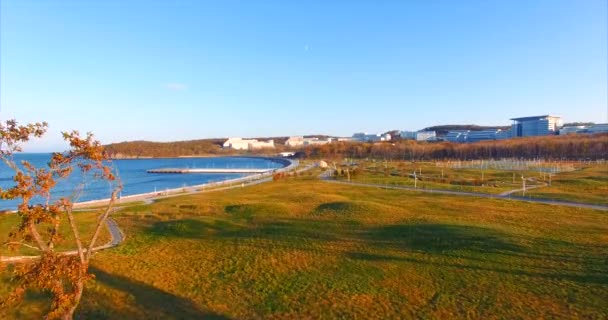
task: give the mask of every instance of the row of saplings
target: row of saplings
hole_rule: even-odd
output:
[[[376,175],[380,174],[386,177],[392,176],[397,177],[408,177],[419,180],[417,181],[425,182],[423,181],[461,186],[481,186],[498,187],[497,184],[489,180],[481,178],[463,179],[455,179],[446,174],[442,177],[438,177],[427,175],[420,173],[415,176],[413,172],[407,172],[404,170],[398,170],[391,168],[370,167],[363,170],[366,172]],[[337,177],[355,178],[362,170],[356,167],[354,168],[336,169],[333,174]]]

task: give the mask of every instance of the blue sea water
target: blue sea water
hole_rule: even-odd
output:
[[[197,185],[242,177],[248,174],[205,174],[201,173],[189,174],[150,173],[146,170],[164,168],[233,168],[266,169],[282,168],[283,164],[268,159],[260,158],[234,157],[209,157],[205,158],[174,158],[113,160],[112,164],[116,169],[123,185],[121,196],[125,196]],[[110,197],[110,187],[107,183],[89,182],[85,185],[85,190],[76,201],[85,201],[103,199]],[[82,180],[82,176],[76,172],[68,180],[62,181],[57,185],[53,192],[55,198],[69,196],[74,189]],[[19,153],[14,156],[17,161],[25,160],[37,167],[45,167],[52,154],[32,153]],[[0,166],[0,187],[4,189],[15,185],[13,179],[14,173],[3,162]],[[17,202],[11,200],[0,200],[0,210],[15,209]]]

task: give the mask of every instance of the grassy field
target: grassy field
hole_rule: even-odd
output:
[[[608,164],[603,165],[585,166],[571,172],[564,172],[557,175],[552,179],[551,186],[536,189],[529,192],[530,196],[552,199],[608,205]]]
[[[88,242],[92,236],[97,222],[98,213],[94,212],[76,213],[76,220],[80,227],[79,232],[82,236],[83,241]],[[13,214],[0,215],[0,244],[9,241],[9,232],[15,230],[19,223],[19,217]],[[60,251],[75,249],[73,245],[73,235],[66,217],[60,226],[60,230],[63,240],[55,246]],[[0,246],[0,255],[5,256],[32,255],[39,254],[35,250],[23,246],[16,250],[9,249],[7,246]],[[110,240],[110,232],[104,227],[98,238],[97,245],[102,245]],[[38,230],[45,231],[48,226],[42,225]]]
[[[151,205],[135,204],[124,209],[114,217],[128,236],[123,246],[96,254],[92,267],[98,279],[89,283],[78,314],[86,319],[282,318],[363,318],[367,319],[414,318],[506,318],[608,318],[608,216],[605,212],[520,202],[430,194],[330,184],[306,176],[279,180],[258,186],[164,199]],[[0,310],[0,318],[38,319],[45,306],[42,294],[31,294],[26,302],[13,310]],[[11,286],[6,272],[0,283],[0,295]]]
[[[532,168],[525,170],[509,170],[493,168],[482,169],[476,168],[456,168],[448,166],[446,162],[412,162],[406,161],[384,162],[358,161],[357,166],[358,173],[350,176],[351,181],[386,185],[414,187],[413,171],[418,176],[417,187],[423,189],[436,189],[497,194],[507,191],[522,188],[521,176],[528,178],[527,187],[550,184],[550,186],[527,190],[526,197],[569,201],[604,205],[608,205],[608,163],[592,164],[574,163],[570,165],[573,170],[560,172],[550,175],[537,171]],[[345,181],[349,177],[344,173],[335,178]],[[523,196],[523,192],[516,192],[514,196]],[[339,172],[343,171],[346,167],[338,167]]]

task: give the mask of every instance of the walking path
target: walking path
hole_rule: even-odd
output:
[[[387,189],[404,190],[440,194],[463,196],[472,196],[477,197],[499,199],[521,201],[546,204],[599,210],[608,211],[608,206],[556,200],[544,199],[536,199],[510,195],[522,189],[513,190],[500,194],[490,194],[471,192],[447,190],[435,189],[424,189],[402,186],[393,186],[377,184],[340,181],[331,179],[328,170],[319,176],[320,179],[326,182],[331,183],[380,188]],[[537,185],[533,187],[540,187],[543,185]],[[532,186],[526,189],[532,189]]]
[[[548,184],[543,182],[539,184],[526,186],[525,190],[524,188],[523,188],[511,190],[498,194],[501,196],[510,196],[511,194],[525,191],[542,187],[548,186]],[[530,182],[537,183],[536,179],[530,178],[525,179]]]
[[[106,226],[110,232],[111,238],[106,244],[92,248],[93,251],[97,251],[115,247],[122,243],[126,237],[118,226],[116,222],[109,216],[106,220]],[[0,256],[0,263],[12,263],[30,261],[40,258],[37,254],[32,256],[9,256],[11,257]],[[77,255],[79,250],[71,250],[69,251],[59,252],[59,254],[66,255]]]

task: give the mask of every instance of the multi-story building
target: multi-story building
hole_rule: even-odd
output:
[[[539,136],[555,134],[562,125],[562,121],[559,116],[544,115],[542,116],[536,116],[516,118],[512,118],[513,122],[512,127],[511,136],[516,137]]]

